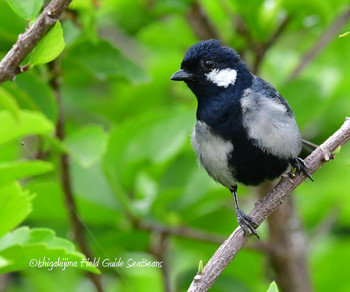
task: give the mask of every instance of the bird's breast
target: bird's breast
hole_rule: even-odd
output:
[[[204,167],[210,176],[223,185],[230,188],[236,184],[236,180],[234,176],[234,169],[230,167],[228,161],[234,150],[233,144],[229,141],[224,139],[218,135],[216,135],[208,125],[202,121],[198,120],[191,137],[191,143],[193,148],[197,155],[200,165]]]

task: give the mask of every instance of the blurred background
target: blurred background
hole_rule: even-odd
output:
[[[225,238],[237,227],[232,196],[225,188],[215,183],[198,165],[189,140],[195,121],[196,99],[184,83],[171,82],[169,78],[179,68],[186,50],[199,40],[215,38],[238,51],[253,72],[271,83],[288,101],[294,112],[303,137],[317,144],[321,143],[340,127],[350,110],[350,37],[337,37],[350,29],[350,6],[348,1],[340,0],[249,0],[245,1],[177,0],[74,0],[63,15],[61,21],[66,47],[55,61],[34,67],[1,86],[0,95],[8,97],[16,104],[11,112],[24,117],[24,125],[16,126],[9,117],[10,107],[0,102],[1,136],[9,138],[0,141],[0,175],[9,175],[7,165],[17,166],[11,179],[21,179],[17,186],[28,199],[25,220],[20,225],[54,231],[57,237],[69,240],[89,258],[133,260],[162,261],[162,268],[99,267],[100,275],[88,274],[82,269],[53,270],[30,268],[27,262],[8,269],[1,261],[8,251],[0,244],[0,291],[180,291],[186,291],[197,271],[200,259],[205,264]],[[281,292],[300,291],[341,292],[350,291],[348,263],[350,259],[350,146],[346,145],[334,160],[315,173],[313,182],[303,183],[286,203],[259,228],[260,240],[253,238],[221,275],[209,291],[266,291],[271,281],[276,280]],[[7,1],[0,0],[0,57],[4,56],[29,23],[15,13]],[[241,208],[249,212],[264,190],[239,185]],[[30,250],[22,244],[23,258],[47,255],[46,251]],[[5,221],[20,213],[15,210],[14,214],[2,217]]]

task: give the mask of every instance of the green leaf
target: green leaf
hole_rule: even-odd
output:
[[[147,113],[135,119],[120,125],[112,131],[104,161],[106,165],[110,165],[116,171],[116,175],[123,184],[129,185],[135,178],[135,172],[140,171],[143,163],[146,162],[157,164],[164,163],[179,153],[184,144],[189,142],[189,135],[194,123],[194,117],[191,111],[179,109],[165,111],[155,111]]]
[[[346,32],[338,36],[342,38],[343,37],[348,37],[346,36],[350,35],[350,32]]]
[[[273,281],[270,285],[267,291],[268,292],[279,292],[277,284]]]
[[[49,266],[43,266],[40,268],[46,270],[57,269],[63,270],[64,267],[60,266],[50,268],[50,265],[57,265],[65,263],[76,263],[76,268],[86,270],[95,273],[99,273],[98,269],[92,266],[88,266],[81,262],[86,263],[84,255],[76,251],[74,245],[69,241],[55,236],[55,232],[52,230],[44,228],[38,228],[30,229],[27,227],[21,227],[12,232],[7,234],[2,238],[0,240],[0,263],[0,273],[5,273],[33,268],[39,268],[40,262]]]
[[[125,57],[121,52],[106,41],[101,41],[97,43],[84,42],[76,46],[69,54],[69,59],[73,62],[83,67],[93,74],[97,79],[105,79],[109,77],[123,77],[135,84],[150,81],[147,73],[133,62]]]
[[[6,90],[2,87],[0,87],[0,106],[1,106],[6,109],[8,109],[15,118],[18,119],[19,115],[19,109],[15,98]]]
[[[8,51],[11,47],[11,45],[17,41],[18,35],[24,31],[26,26],[26,21],[17,15],[10,7],[6,1],[0,1],[0,15],[1,13],[0,22],[0,51]]]
[[[69,5],[69,9],[75,10],[86,9],[93,9],[93,6],[92,1],[80,0],[73,0]]]
[[[204,261],[200,260],[198,266],[198,274],[201,274],[203,270],[203,262]]]
[[[12,10],[21,17],[26,20],[30,20],[37,17],[43,4],[43,0],[7,0],[8,3]]]
[[[18,138],[31,134],[47,134],[51,133],[54,129],[54,125],[45,116],[38,112],[34,112],[22,110],[19,115],[19,120],[14,119],[8,111],[0,111],[0,125],[6,125],[6,127],[0,127],[0,145],[4,143],[12,140]]]
[[[118,210],[119,208],[117,201],[107,181],[102,168],[101,169],[100,163],[96,163],[88,168],[85,168],[74,162],[71,165],[71,169],[72,185],[77,197],[84,199],[86,201],[91,202],[95,206],[102,206],[111,210]],[[93,181],[93,184],[87,184],[86,181]]]
[[[28,108],[34,110],[39,110],[54,123],[57,119],[58,113],[57,106],[57,102],[52,88],[45,79],[36,72],[30,71],[25,74],[21,74],[16,77],[15,83],[25,96],[25,98],[30,99],[32,106]],[[20,105],[22,105],[20,101]]]
[[[59,153],[67,153],[68,151],[66,145],[60,140],[57,137],[48,135],[44,137],[44,140],[48,146],[51,150],[51,151],[55,151]]]
[[[32,65],[44,64],[49,62],[55,59],[63,50],[65,46],[63,34],[63,31],[61,27],[61,24],[58,20],[56,23],[50,30],[41,40],[34,49],[31,56],[29,63]]]
[[[26,161],[22,162],[18,161],[12,162],[6,162],[0,163],[0,183],[8,182],[9,181],[23,178],[31,176],[39,175],[53,170],[53,165],[47,162],[37,160],[39,161]]]
[[[33,179],[26,183],[26,188],[32,193],[36,194],[35,200],[33,200],[33,210],[30,214],[28,220],[32,220],[36,222],[45,222],[46,227],[51,222],[59,222],[64,225],[68,224],[68,219],[66,215],[66,208],[64,203],[62,199],[63,197],[62,188],[60,182],[58,181],[45,180],[43,177],[38,177],[37,179]]]
[[[4,258],[0,256],[0,267],[3,266],[11,265],[10,264],[11,262]]]
[[[82,0],[73,0],[69,5],[68,9],[73,11],[79,15],[79,21],[80,19],[79,25],[83,32],[85,37],[93,42],[97,42],[99,40],[99,36],[97,31],[96,22],[96,8],[93,2],[94,1],[88,0],[90,1]]]
[[[73,21],[69,19],[64,19],[66,20],[62,23],[62,27],[64,34],[64,38],[66,45],[67,46],[71,45],[81,34],[81,30],[78,26],[73,23]]]
[[[106,149],[107,141],[108,136],[101,127],[97,126],[90,126],[78,130],[70,135],[66,140],[66,144],[69,152],[74,159],[83,167],[87,168],[93,165],[97,161],[98,161]]]
[[[0,237],[8,232],[22,222],[28,215],[32,209],[32,202],[31,204],[32,197],[28,193],[23,191],[20,186],[17,182],[11,182],[0,186]]]
[[[339,154],[342,148],[341,146],[338,146],[333,152],[332,154],[337,155],[335,154]]]

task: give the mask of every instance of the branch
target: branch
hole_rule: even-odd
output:
[[[48,31],[58,20],[60,16],[72,0],[53,0],[43,11],[33,25],[27,30],[22,34],[20,34],[17,41],[6,55],[0,62],[0,85],[7,80],[14,80],[16,75],[21,73],[27,70],[29,66],[20,66],[21,63],[26,57],[34,48],[43,37]]]
[[[92,260],[94,258],[85,236],[84,229],[84,224],[78,213],[73,191],[70,173],[69,158],[68,154],[62,153],[59,158],[60,170],[60,176],[66,208],[68,212],[70,221],[73,229],[73,236],[82,251],[88,260]],[[50,80],[50,84],[55,94],[58,107],[58,121],[56,127],[56,136],[60,141],[64,141],[65,137],[65,119],[63,111],[60,91],[59,76],[59,70],[57,60],[49,63],[49,67],[54,77]],[[97,292],[104,292],[101,281],[101,276],[90,272],[86,273],[93,283]]]
[[[199,1],[194,1],[191,6],[191,10],[187,13],[186,18],[193,30],[195,34],[198,38],[203,40],[212,39],[220,39],[220,37],[216,29],[213,24],[208,17],[206,13],[202,7],[198,2]]]
[[[267,219],[268,229],[269,230],[267,242],[270,248],[266,253],[269,265],[273,268],[274,272],[273,276],[282,292],[292,292],[299,291],[308,292],[312,291],[309,273],[307,257],[308,251],[306,236],[299,218],[294,206],[293,197],[289,196]],[[264,198],[272,189],[278,183],[278,179],[264,183],[256,189],[256,193],[260,198]]]
[[[309,245],[312,246],[322,238],[328,234],[334,226],[338,218],[340,213],[337,207],[333,207],[312,231],[309,237]]]
[[[267,219],[269,230],[269,243],[274,247],[268,254],[269,262],[275,272],[274,277],[281,291],[286,292],[292,292],[299,291],[308,292],[312,291],[307,260],[308,248],[305,234],[293,203],[292,197],[287,197],[284,203],[275,210]]]
[[[304,54],[295,70],[292,73],[289,78],[290,80],[296,78],[309,63],[319,54],[334,37],[338,35],[339,30],[343,27],[350,17],[350,7],[345,12],[341,13],[335,20],[329,29],[324,32],[324,33],[311,49]]]
[[[237,34],[239,35],[244,39],[246,43],[248,48],[254,52],[255,59],[252,65],[251,70],[253,74],[257,74],[268,50],[274,45],[285,30],[287,26],[291,19],[289,15],[285,16],[282,20],[277,28],[274,33],[272,33],[268,39],[264,41],[260,42],[256,42],[248,28],[246,23],[244,19],[239,15],[234,14],[233,21]]]
[[[212,243],[221,244],[224,242],[225,238],[222,236],[215,234],[186,227],[177,227],[161,225],[162,224],[142,221],[135,223],[136,227],[142,230],[150,231],[166,235],[172,235],[208,242]]]
[[[261,44],[253,45],[254,53],[255,51],[255,59],[252,70],[253,74],[257,74],[259,70],[261,64],[268,50],[274,45],[285,30],[287,26],[291,19],[289,15],[283,18],[283,19],[276,30],[266,41]]]
[[[164,281],[164,291],[167,292],[172,292],[173,288],[171,284],[171,276],[169,272],[168,258],[169,248],[168,235],[163,233],[154,233],[156,234],[151,234],[151,241],[150,245],[149,252],[155,256],[159,262],[162,262],[162,267],[161,269]]]
[[[179,226],[177,227],[164,225],[154,222],[143,221],[139,221],[132,219],[133,224],[137,229],[156,233],[165,235],[166,236],[176,236],[184,238],[196,240],[205,242],[217,244],[221,244],[225,241],[225,237],[217,234],[204,231],[183,226]],[[260,241],[245,245],[247,249],[254,251],[258,251],[271,252],[271,246],[266,242]]]
[[[242,230],[239,226],[226,240],[218,249],[203,269],[202,273],[195,276],[188,290],[191,292],[206,291],[210,288],[221,273],[228,265],[247,242],[252,235],[243,236]],[[291,192],[299,186],[302,182],[306,180],[306,175],[302,173],[297,175],[283,177],[268,195],[258,201],[250,215],[254,221],[260,225],[287,197]],[[350,140],[350,118],[346,118],[345,122],[338,131],[337,131],[304,160],[312,173],[316,172],[323,164],[334,158],[333,152]]]

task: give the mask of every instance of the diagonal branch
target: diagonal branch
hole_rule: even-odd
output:
[[[194,1],[191,6],[191,8],[188,13],[187,12],[186,18],[188,22],[192,28],[195,34],[198,38],[203,40],[210,39],[220,39],[220,38],[219,34],[203,8],[198,1]]]
[[[238,227],[226,240],[218,249],[203,269],[202,273],[196,275],[188,290],[191,292],[206,291],[210,288],[221,273],[235,257],[251,237],[251,235],[243,236],[242,228]],[[273,189],[268,195],[258,201],[250,215],[254,221],[260,225],[287,197],[290,193],[300,185],[307,178],[303,173],[292,177],[288,176],[283,178]],[[334,152],[350,140],[350,118],[348,117],[340,128],[329,138],[306,158],[305,161],[312,173],[316,172],[323,164],[334,158]]]
[[[282,19],[277,28],[269,37],[267,40],[260,42],[256,42],[253,37],[244,19],[239,15],[234,15],[233,20],[236,32],[244,39],[246,43],[248,48],[254,52],[255,58],[251,68],[252,74],[257,74],[264,59],[268,50],[276,43],[283,33],[287,27],[291,19],[291,18],[288,14]]]
[[[72,0],[52,0],[43,11],[33,25],[24,33],[19,35],[18,39],[11,49],[1,61],[0,64],[0,84],[8,80],[14,80],[15,76],[27,70],[29,68],[26,66],[20,66],[21,63],[26,57],[34,48],[38,43],[44,36],[52,26],[56,23],[63,12]]]
[[[253,45],[253,49],[255,53],[255,59],[252,70],[253,73],[256,74],[258,73],[260,66],[268,50],[274,45],[285,30],[287,26],[291,19],[289,15],[286,15],[280,23],[276,30],[266,41],[261,44],[255,44]]]
[[[349,8],[343,12],[337,17],[333,23],[324,33],[311,49],[304,54],[300,61],[298,65],[292,73],[289,78],[290,80],[295,79],[314,58],[327,46],[329,42],[339,34],[339,30],[346,24],[350,17],[350,8]]]

